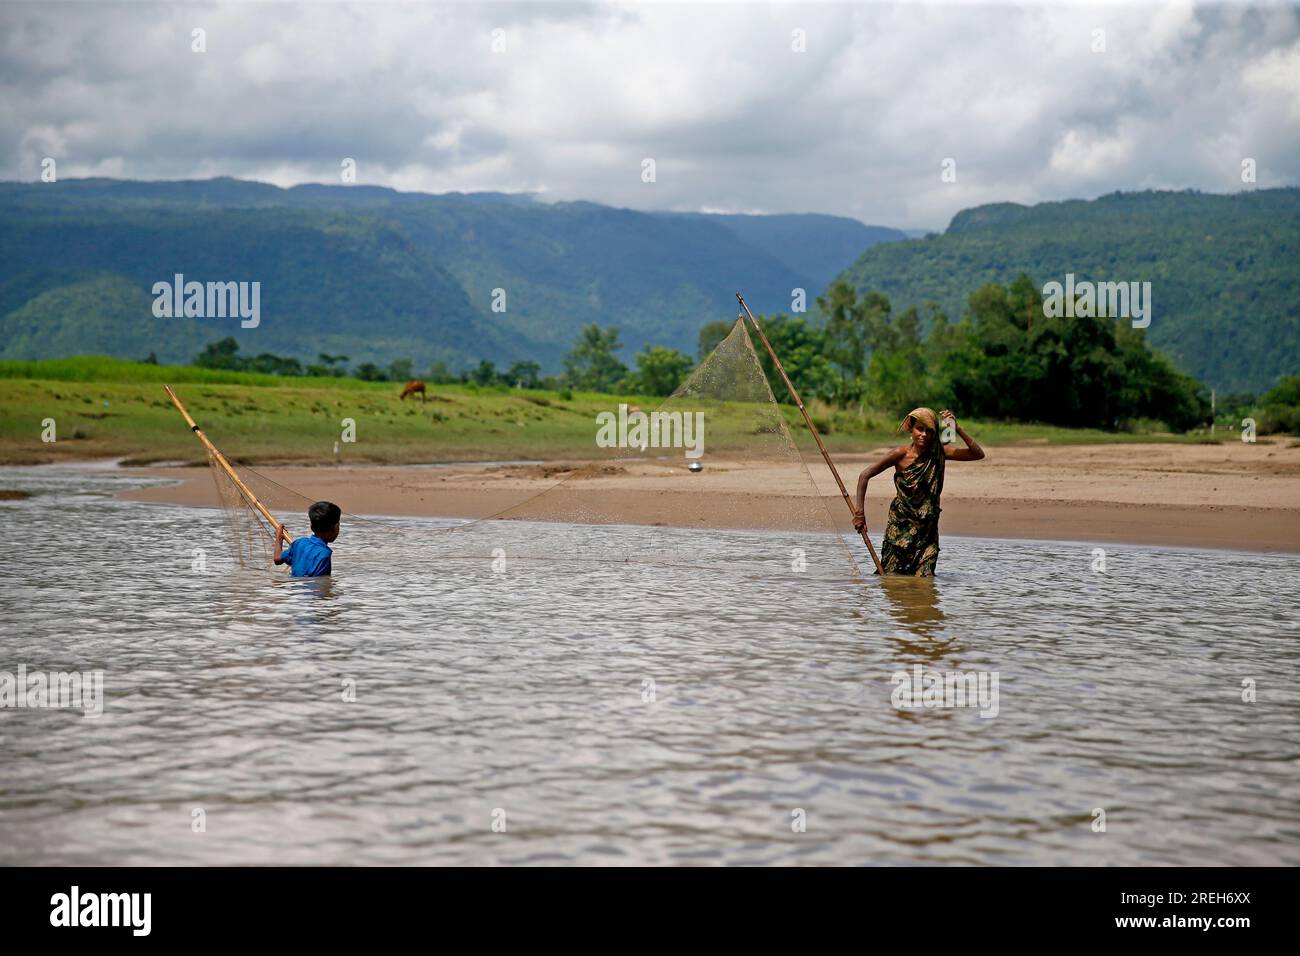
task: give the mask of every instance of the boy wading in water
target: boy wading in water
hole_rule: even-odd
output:
[[[880,554],[881,566],[887,574],[930,576],[934,574],[939,551],[938,524],[945,465],[948,460],[975,461],[985,458],[984,450],[957,423],[951,411],[945,410],[937,416],[930,408],[920,407],[911,411],[900,424],[899,430],[911,432],[912,443],[892,450],[873,466],[862,471],[857,484],[853,524],[860,533],[865,527],[864,505],[868,481],[893,466],[896,495],[889,509],[887,526]],[[947,447],[940,441],[938,430],[940,420],[965,442],[965,448]]]
[[[308,516],[313,533],[311,537],[295,539],[288,549],[282,549],[284,538],[284,525],[278,525],[273,558],[275,565],[290,564],[293,577],[306,577],[329,576],[332,571],[332,552],[328,545],[338,537],[341,519],[341,510],[337,505],[327,501],[317,501],[308,510]]]

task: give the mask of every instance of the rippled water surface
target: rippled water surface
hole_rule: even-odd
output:
[[[1098,574],[1090,544],[945,538],[938,582],[858,580],[840,573],[792,573],[779,535],[532,525],[515,529],[547,543],[555,560],[514,562],[501,574],[481,560],[447,560],[435,546],[437,522],[400,521],[401,533],[345,522],[330,581],[303,582],[231,565],[219,512],[115,501],[110,494],[135,482],[101,469],[2,469],[0,487],[35,490],[30,500],[0,503],[6,546],[0,550],[0,671],[104,670],[104,713],[95,719],[69,709],[0,708],[0,863],[920,864],[1191,864],[1300,863],[1300,667],[1295,558],[1112,545]],[[972,708],[896,708],[894,674],[931,671],[998,675],[997,716]],[[681,534],[709,560],[698,564],[602,562],[601,547]],[[193,571],[194,548],[206,551],[206,573]]]

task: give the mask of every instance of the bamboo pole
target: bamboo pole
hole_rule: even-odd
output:
[[[765,334],[741,294],[737,292],[736,297],[757,333],[785,383],[835,480],[851,514],[856,513],[852,500],[835,466],[802,401]],[[878,573],[883,576],[885,573],[864,524],[861,536],[866,545]]]
[[[282,529],[283,525],[253,493],[242,480],[225,457],[211,442],[195,422],[178,398],[170,386],[165,384],[164,388],[169,398],[180,412],[191,429],[214,459],[227,474],[250,505],[256,510],[276,529]],[[285,540],[291,542],[292,538],[285,529],[284,534]]]

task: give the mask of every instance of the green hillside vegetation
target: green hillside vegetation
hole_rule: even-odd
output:
[[[963,317],[970,295],[988,283],[1008,284],[1025,273],[1039,286],[1073,273],[1078,281],[1151,281],[1153,309],[1148,339],[1183,371],[1222,391],[1265,391],[1300,365],[1300,188],[1255,190],[1226,196],[1184,192],[1150,192],[1109,195],[1096,200],[1045,203],[1029,207],[1003,203],[959,212],[944,235],[871,247],[840,277],[861,294],[880,291],[900,310],[935,303],[954,323]]]
[[[866,248],[881,242],[901,241],[908,238],[906,232],[881,226],[865,226],[855,220],[835,216],[814,214],[786,215],[767,215],[678,214],[719,224],[731,231],[748,244],[765,251],[812,282],[807,289],[809,301],[836,278],[840,270],[834,263],[854,261]]]
[[[624,362],[651,343],[689,352],[703,323],[734,312],[733,290],[743,288],[767,301],[789,302],[793,288],[805,288],[810,300],[830,278],[873,242],[903,238],[901,233],[827,216],[715,216],[643,213],[582,202],[546,204],[518,196],[404,193],[366,186],[302,186],[284,190],[263,184],[223,180],[165,183],[77,180],[48,184],[0,183],[0,252],[7,266],[0,283],[0,359],[61,357],[70,339],[82,342],[75,350],[137,359],[151,351],[165,362],[187,362],[203,344],[233,335],[245,354],[274,353],[307,363],[323,351],[382,366],[408,357],[421,369],[438,360],[458,371],[486,359],[500,366],[531,359],[552,372],[584,325],[619,328]],[[148,296],[154,282],[169,281],[176,272],[193,281],[260,281],[262,321],[248,330],[232,319],[156,319],[130,289]]]
[[[0,357],[42,358],[66,355],[69,341],[79,342],[75,352],[102,351],[125,357],[140,357],[143,342],[164,361],[187,361],[204,340],[231,334],[261,350],[295,355],[359,349],[374,356],[414,352],[426,360],[455,360],[488,348],[508,358],[516,354],[509,336],[475,311],[454,279],[398,229],[370,220],[283,209],[193,210],[68,208],[46,210],[0,224],[0,247],[10,278],[0,286]],[[243,329],[238,318],[181,319],[154,316],[152,284],[171,280],[176,272],[199,281],[261,281],[259,326]]]
[[[1283,378],[1275,388],[1261,396],[1256,404],[1260,421],[1257,422],[1258,430],[1265,433],[1276,432],[1285,432],[1293,434],[1300,434],[1300,375],[1291,375]],[[1233,418],[1240,417],[1234,413]]]
[[[121,275],[101,274],[47,289],[0,319],[0,342],[4,342],[4,353],[37,357],[53,357],[118,350],[129,356],[144,356],[157,347],[160,322],[151,316],[152,300],[145,288]],[[210,333],[200,320],[180,318],[167,322],[165,338],[172,344],[168,357],[195,355]],[[97,322],[86,322],[85,316],[96,316]]]

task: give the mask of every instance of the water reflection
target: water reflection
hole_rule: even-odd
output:
[[[950,661],[950,656],[958,647],[957,642],[945,627],[946,617],[940,606],[941,583],[930,577],[886,577],[878,580],[877,601],[882,595],[891,618],[895,625],[887,637],[896,649],[900,661],[909,665],[913,662],[932,665]]]
[[[901,628],[918,638],[928,639],[937,637],[942,633],[945,616],[939,605],[940,601],[939,587],[934,577],[921,577],[886,576],[878,581],[891,613]]]

